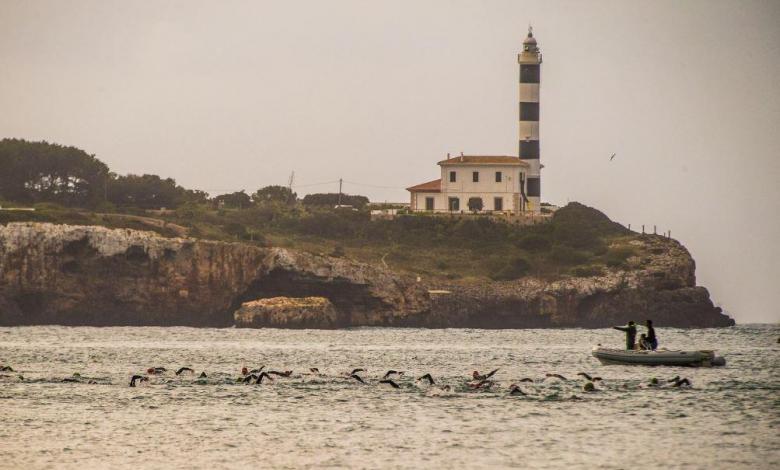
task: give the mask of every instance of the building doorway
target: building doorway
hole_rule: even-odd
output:
[[[434,198],[432,197],[426,197],[425,200],[425,210],[428,211],[433,211],[434,209]]]
[[[499,197],[495,197],[497,198],[494,198],[494,211],[503,211],[503,198]]]
[[[459,202],[459,198],[455,197],[450,197],[448,201],[448,203],[449,211],[454,212],[458,212],[460,211]]]

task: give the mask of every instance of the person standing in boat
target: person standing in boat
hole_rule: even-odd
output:
[[[654,328],[652,320],[646,320],[646,329],[647,327],[646,340],[650,350],[656,350],[658,346],[658,342]]]
[[[636,327],[634,321],[629,321],[627,327],[622,327],[616,326],[612,328],[620,331],[624,331],[626,334],[626,350],[634,350],[635,346],[636,332],[637,332]]]

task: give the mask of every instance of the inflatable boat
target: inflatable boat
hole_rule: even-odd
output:
[[[708,350],[686,351],[675,351],[662,349],[657,351],[615,349],[598,346],[593,347],[592,355],[605,365],[638,365],[661,366],[681,366],[702,367],[721,366],[725,365],[725,358],[716,355],[714,351]]]

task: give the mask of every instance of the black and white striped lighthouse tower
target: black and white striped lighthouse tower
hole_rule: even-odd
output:
[[[529,26],[528,34],[523,43],[523,51],[518,54],[519,72],[519,142],[518,157],[529,164],[524,183],[525,203],[523,208],[527,211],[539,212],[541,191],[540,173],[539,114],[540,66],[542,62],[542,57],[531,27]]]

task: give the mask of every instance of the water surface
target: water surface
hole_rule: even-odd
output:
[[[750,325],[730,328],[690,330],[658,329],[662,347],[716,349],[729,361],[725,368],[693,368],[601,366],[589,353],[594,344],[621,345],[624,337],[615,330],[484,330],[364,329],[335,331],[248,329],[36,327],[0,328],[0,362],[16,369],[0,379],[0,468],[102,468],[139,467],[180,468],[290,468],[313,467],[401,468],[546,467],[589,468],[673,467],[686,468],[779,468],[780,449],[780,326]],[[258,385],[235,384],[242,366],[261,367],[294,371],[292,377]],[[500,367],[493,389],[473,391],[465,385],[472,370],[485,371]],[[164,366],[170,371],[134,388],[127,387],[131,375],[155,366]],[[678,375],[691,379],[693,388],[647,387],[650,378],[667,379]],[[376,383],[387,369],[405,370],[398,390]],[[582,391],[581,370],[604,378],[593,394]],[[526,376],[536,381],[521,384],[527,396],[507,396],[508,386]],[[364,386],[343,375],[355,367],[366,368]],[[439,382],[435,388],[416,382],[414,378],[429,371]],[[198,374],[175,376],[170,370],[189,365]],[[568,380],[544,379],[547,372],[563,374]],[[81,382],[60,381],[79,373]],[[323,375],[309,374],[309,367],[318,367]],[[209,377],[198,381],[201,370]]]

